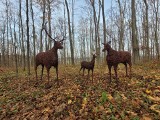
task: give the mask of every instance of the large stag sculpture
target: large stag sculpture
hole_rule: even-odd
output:
[[[44,66],[45,66],[47,70],[48,82],[49,84],[49,77],[50,69],[53,65],[54,66],[56,70],[57,79],[58,81],[58,55],[57,53],[58,49],[63,49],[63,43],[64,37],[62,40],[58,41],[56,41],[56,39],[57,37],[53,39],[49,34],[46,29],[46,27],[42,28],[44,29],[46,33],[54,42],[54,46],[49,50],[45,52],[41,52],[36,55],[35,62],[35,66],[36,78],[37,80],[37,68],[40,64],[42,66],[41,79],[42,80]]]

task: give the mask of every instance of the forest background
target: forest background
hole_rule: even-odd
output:
[[[116,1],[112,0],[108,1],[98,0],[97,1],[91,0],[79,1],[74,0],[70,1],[54,0],[49,1],[37,0],[32,0],[28,1],[28,7],[25,2],[26,1],[21,0],[17,1],[8,0],[6,1],[0,1],[1,6],[0,41],[0,66],[11,66],[22,67],[24,70],[30,66],[34,66],[34,61],[35,55],[39,52],[45,51],[51,48],[53,44],[42,29],[42,28],[47,21],[47,27],[49,34],[53,37],[57,36],[61,37],[65,36],[64,49],[59,52],[60,63],[65,64],[78,64],[82,60],[89,60],[93,51],[96,51],[99,55],[97,59],[98,63],[101,63],[105,55],[101,52],[103,47],[101,43],[108,41],[112,41],[112,45],[113,49],[118,50],[124,50],[132,52],[133,63],[145,60],[159,59],[159,4],[160,6],[159,0],[153,0],[145,1],[147,0],[135,1],[118,0]]]

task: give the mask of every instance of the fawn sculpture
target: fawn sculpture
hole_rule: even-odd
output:
[[[93,82],[93,74],[95,62],[95,59],[97,56],[95,52],[91,55],[93,55],[93,57],[91,61],[90,62],[84,61],[81,62],[81,67],[79,73],[83,68],[83,75],[84,77],[84,73],[85,69],[88,69],[88,78],[89,76],[90,69],[92,72],[92,84]]]

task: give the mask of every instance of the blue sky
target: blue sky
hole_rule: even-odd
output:
[[[86,1],[84,0],[75,0],[75,5],[74,12],[75,16],[74,14],[75,23],[78,23],[80,16],[81,18],[84,14],[84,17],[88,17],[86,16],[87,14],[86,10],[87,12],[87,10],[82,9],[82,7],[87,6]],[[105,6],[104,4],[105,10],[105,15],[107,15],[108,9],[112,8],[111,7],[111,1],[114,1],[112,0],[104,0]],[[55,17],[59,16],[63,16],[63,8],[62,6],[61,10],[56,10],[53,12],[53,16],[57,16]],[[71,6],[71,4],[72,0],[68,0],[69,6],[70,8]],[[98,0],[95,0],[97,4],[98,6]]]
[[[79,10],[78,14],[80,15],[83,14],[81,10],[81,7],[86,6],[86,4],[85,0],[76,0],[75,6],[76,7],[74,8]],[[111,6],[111,1],[114,1],[112,0],[104,0],[105,6],[104,4],[105,9],[105,13],[107,9],[108,10]],[[98,0],[94,0],[97,2],[98,2]],[[70,0],[70,1],[71,1],[72,0]]]
[[[75,16],[79,17],[83,15],[81,14],[85,14],[82,12],[82,7],[86,6],[86,4],[85,0],[75,0]],[[111,1],[114,1],[112,0],[104,0],[105,6],[105,13],[111,6]],[[55,10],[55,15],[56,13],[59,17],[60,14],[64,14],[63,13],[63,8],[59,11],[60,10]],[[5,8],[4,4],[3,6],[1,1],[0,3],[0,11],[4,11],[4,6]],[[13,4],[14,2],[14,7],[16,3],[17,4],[18,4],[18,0],[10,0]],[[23,9],[25,9],[23,5],[25,5],[25,0],[22,0],[22,2],[23,6],[22,4]],[[68,0],[69,3],[73,2],[71,1],[73,0]],[[18,9],[19,6],[17,5],[16,9]],[[98,4],[98,0],[94,0],[97,2]],[[58,13],[61,11],[62,13]],[[5,3],[5,1],[2,2]],[[53,13],[54,15],[54,12]]]
[[[112,0],[104,0],[105,5],[105,9],[107,9],[111,7],[111,1],[114,1]],[[85,0],[76,0],[76,4],[80,5],[84,5],[85,4]],[[97,1],[98,3],[98,0],[94,0]],[[72,0],[70,0],[70,1],[71,1]]]
[[[86,1],[84,0],[75,0],[75,23],[78,23],[79,18],[84,14],[86,18],[86,14],[87,15],[85,10],[82,10],[82,7],[87,6]],[[59,16],[63,17],[63,9],[64,9],[62,6],[61,10],[55,9],[56,10],[52,12],[53,23],[55,23],[55,20],[58,16],[61,17]],[[107,16],[107,11],[111,6],[111,1],[114,1],[112,0],[104,0],[105,4],[105,13]],[[42,11],[38,12],[40,11],[34,10],[35,14],[35,18],[38,23],[38,25],[41,21],[42,20],[38,18],[42,15]],[[14,12],[18,12],[19,6],[15,4],[18,4],[18,0],[9,0],[13,3],[15,3],[11,6],[15,6],[13,7],[17,10]],[[22,0],[22,10],[23,8],[22,12],[23,18],[25,21],[25,0]],[[2,6],[2,1],[0,1],[0,13],[1,11],[4,15],[5,16],[4,10],[5,12],[5,7],[3,4]],[[73,0],[69,0],[67,1],[71,3],[72,1]],[[94,0],[96,1],[97,4],[98,2],[98,0]],[[4,4],[6,2],[4,1],[3,1]],[[0,20],[2,19],[3,21],[3,18],[0,19]],[[35,8],[36,10],[36,7]]]

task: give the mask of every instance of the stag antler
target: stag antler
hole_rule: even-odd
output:
[[[62,40],[59,41],[62,42],[65,40],[66,40],[66,36],[63,36]]]
[[[42,31],[44,29],[46,33],[49,37],[50,38],[54,41],[56,41],[54,40],[58,37],[57,36],[54,38],[51,37],[51,36],[46,29],[46,25],[47,23],[46,21],[42,28]]]

